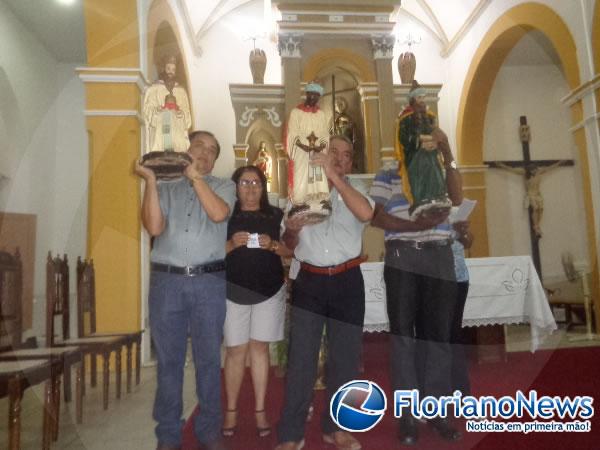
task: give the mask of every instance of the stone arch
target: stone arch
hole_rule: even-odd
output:
[[[552,44],[559,58],[565,79],[572,92],[581,86],[580,68],[577,56],[577,48],[571,32],[560,16],[552,9],[539,3],[528,2],[514,7],[504,14],[491,26],[473,57],[465,79],[459,107],[457,127],[457,141],[458,159],[462,165],[481,165],[483,160],[483,142],[485,118],[490,95],[497,75],[507,55],[524,35],[533,30],[541,32]],[[573,139],[581,157],[581,175],[583,183],[588,241],[590,245],[589,259],[594,276],[594,292],[598,293],[598,266],[596,238],[586,137],[583,128],[573,133]],[[580,99],[571,105],[571,123],[574,127],[583,121],[583,107]],[[479,230],[487,246],[487,224],[483,223]],[[596,316],[600,316],[600,300],[595,304]],[[594,33],[597,37],[600,33],[595,29]]]
[[[580,85],[579,67],[574,39],[562,19],[552,9],[537,3],[527,3],[515,7],[508,11],[494,23],[482,41],[472,60],[465,81],[459,108],[457,128],[458,158],[464,164],[481,164],[482,160],[484,124],[487,105],[496,77],[507,55],[525,34],[533,30],[538,30],[546,36],[554,47],[560,59],[565,77],[572,91]],[[578,111],[574,111],[573,124],[579,123],[582,118]]]
[[[331,48],[322,50],[314,54],[306,63],[304,67],[302,80],[306,82],[313,80],[324,68],[332,64],[332,61],[342,62],[348,70],[357,74],[361,82],[377,82],[374,69],[372,65],[367,59],[360,55],[349,50],[338,48]]]

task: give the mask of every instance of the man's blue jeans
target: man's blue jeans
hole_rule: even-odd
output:
[[[149,310],[151,334],[158,362],[157,373],[157,388],[152,418],[158,423],[155,430],[159,444],[177,447],[181,446],[183,420],[181,416],[183,408],[182,392],[188,333],[191,336],[193,356],[196,372],[196,390],[201,412],[196,418],[194,428],[198,441],[204,443],[219,439],[222,422],[221,391],[221,361],[220,352],[226,308],[225,303],[225,270],[196,276],[189,276],[155,272],[151,273],[149,296]]]

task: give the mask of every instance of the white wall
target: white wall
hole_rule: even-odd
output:
[[[392,63],[394,84],[400,84],[401,80],[399,75],[397,62],[400,54],[409,50],[408,45],[400,43],[405,41],[408,34],[417,39],[419,43],[412,45],[410,51],[415,54],[417,62],[415,78],[420,84],[443,84],[446,77],[446,68],[447,62],[440,54],[440,50],[439,43],[433,35],[424,27],[417,23],[412,19],[402,14],[397,17],[394,30],[398,41],[394,47],[394,57]]]
[[[559,252],[571,246],[577,260],[585,260],[587,256],[584,228],[580,165],[568,128],[573,125],[566,108],[558,101],[570,92],[562,76],[555,68],[546,70],[538,67],[513,67],[504,69],[498,78],[491,102],[486,125],[486,159],[506,159],[520,157],[520,144],[515,133],[515,124],[504,121],[522,114],[530,116],[534,137],[532,153],[535,158],[571,158],[576,160],[576,168],[561,168],[547,175],[541,186],[546,198],[561,198],[556,202],[547,200],[543,225],[547,236],[541,241],[544,269],[547,274],[560,274]],[[233,167],[234,116],[228,88],[229,83],[251,83],[251,77],[247,62],[251,42],[242,42],[244,24],[263,18],[263,0],[256,0],[221,18],[201,41],[203,56],[195,57],[186,36],[182,41],[190,68],[191,80],[190,93],[195,106],[195,127],[213,130],[221,141],[223,152],[215,167],[215,174],[228,177]],[[440,44],[431,33],[403,14],[397,16],[397,33],[401,41],[409,30],[420,35],[422,42],[412,48],[418,59],[416,77],[421,83],[443,83],[439,105],[439,123],[449,136],[452,148],[456,152],[456,123],[466,75],[482,40],[496,20],[513,7],[526,2],[522,0],[491,1],[478,19],[448,56],[442,57]],[[523,185],[496,172],[491,172],[489,178],[493,188],[489,190],[490,206],[505,202],[504,193],[509,192],[511,201],[499,209],[500,213],[492,211],[489,219],[492,254],[529,253],[527,216],[522,209]],[[568,27],[576,43],[582,83],[591,78],[590,40],[593,0],[566,1],[560,0],[536,0],[555,11]],[[281,68],[275,42],[263,42],[258,45],[266,50],[268,57],[266,83],[281,83]],[[450,40],[459,28],[454,17],[447,14],[437,14]],[[396,67],[398,55],[407,48],[396,44],[393,63],[394,84],[400,82]],[[170,0],[184,37],[183,21],[175,0]],[[456,1],[456,8],[474,7],[478,2],[472,0]],[[573,217],[572,222],[563,221],[563,217]],[[434,4],[441,7],[443,2],[435,0]],[[526,104],[531,105],[525,111],[520,108]],[[510,91],[510,101],[503,95]],[[557,192],[558,186],[567,188]]]
[[[59,64],[57,68],[58,90],[56,101],[57,114],[56,118],[57,134],[56,138],[55,159],[56,189],[54,203],[54,210],[61,213],[54,217],[54,234],[53,247],[67,253],[74,261],[77,256],[85,257],[87,233],[88,173],[89,156],[85,120],[83,112],[85,108],[85,94],[83,84],[74,71],[78,65],[64,64]]]
[[[501,2],[492,1],[468,32],[449,56],[447,77],[444,82],[446,91],[449,95],[449,102],[444,101],[440,102],[440,117],[450,116],[453,126],[449,131],[449,136],[454,149],[456,144],[456,130],[457,116],[466,75],[470,67],[472,59],[486,33],[499,17],[515,6],[526,2],[522,0],[505,0]],[[544,0],[535,1],[547,6],[555,11],[565,23],[572,35],[577,46],[577,53],[580,66],[582,80],[590,80],[590,73],[589,64],[587,64],[590,36],[586,33],[583,25],[584,17],[580,1]],[[589,3],[589,0],[584,0],[585,4]]]
[[[253,83],[248,61],[249,54],[252,48],[252,42],[244,38],[256,31],[250,24],[262,22],[264,14],[263,0],[255,0],[225,16],[209,30],[200,42],[203,52],[200,57],[195,57],[191,51],[186,52],[189,65],[191,100],[194,104],[195,118],[194,128],[211,130],[220,141],[222,152],[216,163],[213,175],[230,177],[234,167],[235,119],[229,91],[229,83]],[[268,38],[257,41],[256,46],[265,50],[267,57],[267,67],[265,77],[265,84],[281,84],[281,62],[275,42]]]
[[[242,41],[242,36],[248,33],[249,24],[260,22],[264,15],[264,0],[256,0],[222,17],[200,41],[203,53],[200,57],[194,56],[183,27],[184,21],[175,0],[169,0],[177,19],[183,39],[183,46],[190,66],[191,82],[190,91],[195,112],[195,127],[212,129],[217,134],[225,151],[215,166],[215,175],[229,175],[233,166],[233,153],[230,149],[234,139],[233,115],[228,88],[229,83],[251,83],[251,75],[246,63],[252,43]],[[448,57],[441,57],[442,46],[426,29],[402,13],[398,15],[396,28],[399,39],[403,40],[408,30],[421,36],[422,42],[412,48],[417,58],[416,78],[423,83],[440,83],[444,85],[440,94],[439,111],[440,126],[449,134],[452,148],[456,151],[456,130],[457,116],[465,78],[474,54],[488,30],[499,17],[512,7],[525,2],[521,0],[507,0],[500,2],[491,2],[473,26]],[[591,8],[590,0],[582,0],[587,9],[583,10],[579,1],[539,0],[556,11],[570,29],[576,42],[583,43],[589,38],[583,26],[584,18]],[[268,40],[257,44],[267,52],[268,60],[265,83],[281,83],[281,65],[275,42]],[[585,45],[578,45],[578,56],[582,64],[582,79],[589,79],[589,52]],[[437,14],[452,40],[458,27],[454,19],[446,14]],[[394,83],[400,82],[396,67],[398,55],[408,48],[399,44],[395,46],[393,63]],[[464,0],[456,6],[470,10],[476,2]],[[148,0],[138,0],[147,6]]]
[[[575,261],[585,263],[587,259],[587,243],[579,156],[570,133],[570,112],[560,101],[569,91],[563,75],[555,65],[539,66],[503,66],[495,82],[491,95],[485,122],[484,151],[484,160],[523,160],[522,149],[518,134],[519,116],[526,115],[531,128],[532,139],[530,145],[531,159],[575,159],[575,166],[556,169],[542,176],[541,189],[544,200],[544,213],[541,225],[544,234],[539,244],[544,278],[562,277],[562,268],[560,258],[562,252],[568,250],[574,254]],[[500,256],[530,254],[528,213],[523,204],[525,193],[523,177],[498,169],[490,169],[487,173],[487,216],[490,247],[490,256]]]
[[[78,255],[85,255],[87,188],[87,141],[83,119],[83,87],[73,71],[74,66],[59,64],[4,4],[0,3],[0,116],[4,124],[0,129],[1,154],[0,171],[10,177],[8,184],[0,192],[0,210],[9,212],[35,214],[37,219],[34,289],[34,324],[37,334],[42,334],[44,329],[45,265],[47,251],[68,253],[72,260]]]

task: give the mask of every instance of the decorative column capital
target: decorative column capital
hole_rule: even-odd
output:
[[[279,33],[278,38],[278,49],[279,53],[282,58],[301,58],[301,53],[302,47],[303,35],[298,33]]]
[[[393,35],[385,34],[378,34],[376,35],[371,35],[371,41],[374,59],[393,59],[393,50],[395,42],[395,38]]]
[[[248,156],[249,144],[237,143],[233,145],[236,168],[248,164]]]
[[[362,83],[357,86],[357,89],[363,101],[372,100],[379,100],[379,87],[377,83],[371,82],[373,83]]]

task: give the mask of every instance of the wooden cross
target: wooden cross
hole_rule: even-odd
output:
[[[530,137],[530,131],[526,116],[520,116],[520,122],[519,133],[522,144],[523,160],[505,161],[483,161],[491,168],[495,168],[507,170],[525,176],[526,192],[526,202],[529,214],[530,236],[533,261],[539,276],[542,280],[542,272],[539,245],[539,241],[542,236],[540,225],[543,209],[543,199],[540,190],[540,179],[543,174],[557,167],[574,165],[574,160],[532,160],[530,154],[530,149],[529,145]]]

